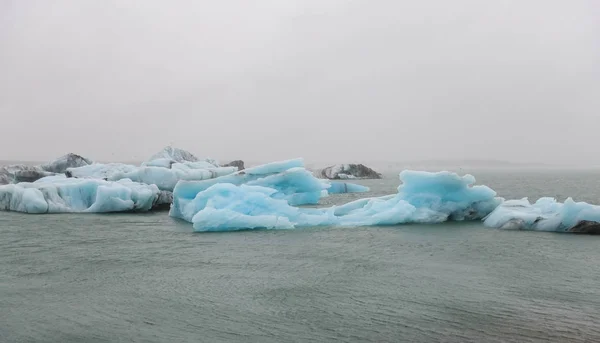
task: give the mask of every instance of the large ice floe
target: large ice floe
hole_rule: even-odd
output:
[[[0,186],[0,210],[6,210],[38,214],[43,213],[94,212],[98,213],[105,212],[141,211],[147,211],[160,204],[161,198],[161,193],[156,186],[137,183],[130,180],[122,180],[115,182],[93,179],[85,179],[67,178],[63,175],[56,175],[43,178],[31,183],[12,184]]]
[[[165,148],[160,152],[154,155],[140,166],[120,163],[96,163],[74,168],[68,168],[65,174],[69,177],[79,178],[100,179],[107,181],[116,181],[124,179],[129,179],[136,182],[156,185],[160,190],[167,191],[172,191],[179,180],[205,180],[231,174],[237,171],[237,167],[219,167],[218,163],[214,160],[210,159],[201,160],[187,151],[169,146]]]
[[[232,174],[203,181],[180,181],[175,188],[173,198],[173,204],[171,210],[171,216],[185,219],[187,213],[196,211],[194,201],[198,194],[216,185],[224,184],[237,186],[241,185],[263,187],[272,189],[271,198],[283,200],[287,204],[292,206],[301,205],[317,204],[322,197],[331,194],[369,191],[369,188],[361,185],[346,183],[337,183],[326,180],[318,179],[310,172],[304,168],[304,161],[300,159],[291,159],[252,167]]]
[[[218,163],[211,159],[201,160],[185,150],[167,147],[140,166],[120,163],[95,163],[90,160],[74,154],[68,154],[54,161],[37,166],[13,165],[0,168],[0,184],[8,184],[0,187],[0,209],[30,213],[147,211],[153,208],[169,208],[172,201],[172,191],[179,180],[204,180],[230,174],[237,171],[237,167],[219,167]]]
[[[405,171],[400,174],[401,183],[397,194],[376,198],[361,199],[338,207],[320,208],[299,208],[292,205],[281,184],[275,183],[279,188],[272,188],[273,184],[264,183],[234,182],[207,184],[200,186],[196,183],[180,182],[174,192],[174,200],[170,215],[191,222],[196,231],[224,231],[261,228],[268,229],[285,229],[314,226],[356,226],[389,225],[412,223],[436,223],[452,220],[474,220],[483,218],[495,209],[502,201],[493,190],[485,186],[473,186],[475,179],[470,174],[462,177],[450,172],[429,173],[425,172]],[[312,191],[306,193],[318,192],[320,187],[306,187]]]
[[[593,205],[583,202],[576,202],[569,197],[564,203],[557,202],[555,198],[544,197],[532,204],[526,198],[518,200],[510,200],[506,201],[495,209],[490,215],[485,218],[484,225],[489,227],[512,230],[529,230],[563,232],[600,234],[600,206]]]

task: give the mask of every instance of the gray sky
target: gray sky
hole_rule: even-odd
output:
[[[449,159],[499,159],[523,162],[600,163],[597,138],[600,131],[600,3],[596,0],[480,0],[428,1],[230,0],[216,1],[0,0],[0,159],[45,160],[73,151],[97,160],[142,160],[169,143],[199,155],[225,159],[272,160],[304,156],[308,161],[343,161]]]

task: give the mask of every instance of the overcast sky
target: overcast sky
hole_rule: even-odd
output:
[[[534,0],[490,1],[472,0],[434,1],[224,0],[216,1],[0,0],[0,159],[46,160],[72,151],[97,160],[141,160],[170,143],[206,158],[261,160],[304,157],[309,161],[342,161],[454,159],[495,159],[525,162],[600,164],[600,3],[596,0]]]

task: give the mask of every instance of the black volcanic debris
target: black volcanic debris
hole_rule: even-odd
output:
[[[69,153],[49,163],[39,166],[44,170],[48,172],[54,173],[61,174],[66,172],[68,168],[75,168],[84,166],[89,165],[93,163],[93,161],[76,154]]]
[[[317,176],[323,178],[335,180],[342,179],[381,179],[382,175],[374,170],[362,164],[345,164],[339,165],[339,164],[324,168],[317,172]]]
[[[244,170],[245,168],[244,161],[240,160],[236,160],[232,161],[221,166],[226,167],[237,167],[238,169],[238,171]]]

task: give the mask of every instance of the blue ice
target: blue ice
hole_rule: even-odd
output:
[[[63,175],[46,177],[31,183],[20,183],[0,186],[0,209],[28,213],[96,212],[148,211],[159,201],[160,190],[154,185],[147,185],[134,182],[130,180],[122,180],[115,182],[93,179],[85,179],[67,178]]]
[[[473,220],[485,217],[502,202],[493,190],[485,186],[473,186],[475,180],[470,174],[462,177],[449,172],[430,173],[426,172],[404,171],[400,175],[401,184],[396,195],[358,200],[339,207],[321,208],[301,208],[292,206],[286,199],[277,197],[279,190],[261,185],[238,185],[230,183],[222,183],[214,184],[198,192],[194,189],[188,189],[188,183],[179,183],[174,192],[174,204],[171,210],[171,215],[191,222],[196,231],[224,231],[261,228],[270,229],[285,229],[325,225],[332,226],[356,226],[389,225],[408,223],[435,223],[451,220]],[[184,203],[179,203],[182,195],[186,196]]]
[[[484,225],[495,228],[518,230],[531,230],[564,232],[570,229],[581,221],[591,221],[600,222],[600,206],[593,205],[583,202],[576,202],[571,198],[566,199],[564,203],[560,203],[553,198],[548,197],[544,197],[531,204],[527,198],[516,200],[512,200],[506,201],[498,207],[484,219]]]
[[[186,218],[185,212],[194,212],[198,210],[193,202],[197,195],[215,185],[222,184],[257,186],[266,187],[276,191],[269,195],[276,199],[282,199],[292,206],[312,204],[317,204],[322,197],[327,195],[333,184],[338,188],[332,193],[350,192],[354,191],[359,192],[369,191],[367,187],[358,185],[339,183],[332,183],[326,180],[318,179],[310,172],[304,168],[304,163],[302,159],[294,159],[270,163],[250,168],[228,175],[202,181],[179,181],[174,189],[173,204],[171,211],[172,217]]]

